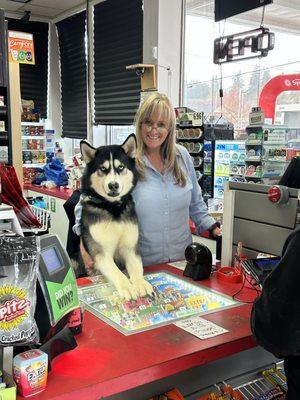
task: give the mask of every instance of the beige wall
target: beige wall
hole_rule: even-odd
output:
[[[21,185],[23,184],[22,156],[21,124],[21,103],[20,86],[20,82],[19,63],[9,63],[9,74],[10,96],[10,113],[11,117],[12,151],[12,161],[14,166]]]

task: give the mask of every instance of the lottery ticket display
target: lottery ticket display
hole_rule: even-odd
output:
[[[134,301],[124,301],[120,299],[116,290],[111,284],[104,281],[79,288],[79,295],[80,301],[84,303],[86,309],[124,334],[127,335],[140,332],[160,326],[168,324],[183,318],[195,315],[201,315],[240,305],[240,303],[231,299],[231,297],[212,291],[200,285],[196,285],[167,272],[161,272],[145,275],[145,278],[152,284],[155,294],[151,297],[144,297]]]
[[[244,177],[245,171],[245,141],[216,141],[215,146],[215,155],[214,178],[214,198],[219,199],[223,199],[224,193],[224,184],[228,181],[241,182],[245,181]]]

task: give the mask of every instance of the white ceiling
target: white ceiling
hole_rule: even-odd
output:
[[[265,7],[264,25],[274,27],[278,29],[285,30],[300,34],[300,0],[273,0],[273,3]],[[214,17],[214,0],[186,0],[186,8],[188,14]],[[262,18],[262,7],[261,7],[230,18],[226,21],[237,22],[237,23],[250,21],[259,26]]]
[[[86,0],[30,0],[26,3],[19,2],[27,0],[12,1],[14,0],[0,0],[0,8],[3,8],[8,16],[21,17],[25,10],[31,11],[32,20],[49,20],[56,19],[73,9],[75,10],[86,5]],[[272,26],[280,29],[292,31],[300,34],[300,0],[273,0],[273,4],[268,5],[265,9],[265,17],[264,21],[266,26]],[[189,14],[214,17],[214,0],[186,0],[186,7]],[[262,15],[262,7],[256,9],[239,15],[235,17],[230,18],[229,21],[241,22],[252,21],[259,26]]]
[[[10,0],[0,0],[0,8],[4,9],[7,16],[13,16],[18,17],[23,15],[25,10],[30,11],[31,15],[34,20],[48,20],[55,19],[64,14],[68,11],[77,8],[81,6],[85,6],[86,1],[82,0],[30,0],[26,3],[23,2],[27,0],[14,1]]]

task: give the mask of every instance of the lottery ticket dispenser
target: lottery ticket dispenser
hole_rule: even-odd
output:
[[[76,280],[68,254],[59,239],[56,235],[51,234],[40,237],[40,249],[41,249],[38,275],[37,294],[37,301],[35,317],[39,329],[42,346],[40,348],[48,353],[50,359],[62,352],[76,347],[76,342],[67,325],[68,313],[79,306]]]

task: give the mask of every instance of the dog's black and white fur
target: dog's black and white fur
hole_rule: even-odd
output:
[[[136,149],[135,135],[131,134],[122,145],[102,146],[96,149],[83,140],[81,144],[81,152],[86,165],[85,171],[82,182],[82,191],[85,196],[82,205],[82,235],[83,245],[94,261],[94,268],[98,270],[114,284],[121,297],[129,300],[152,293],[152,286],[143,278],[143,268],[138,249],[138,224],[131,193],[137,182],[137,175],[134,157]],[[130,279],[117,267],[116,260],[121,261],[125,266]]]

